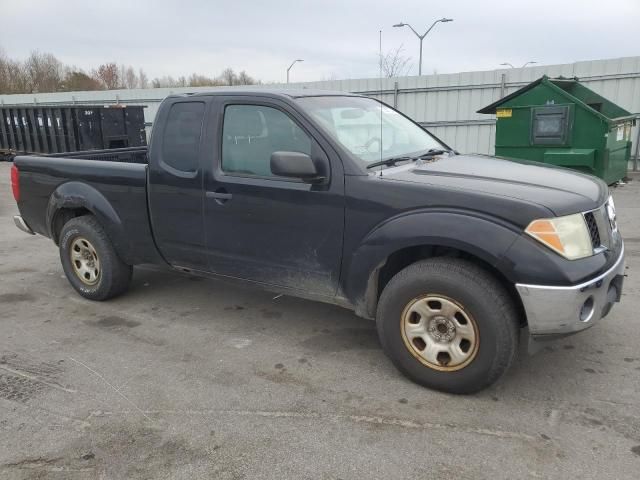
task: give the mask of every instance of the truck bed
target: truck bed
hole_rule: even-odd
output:
[[[127,162],[121,151],[121,161],[111,161],[106,157],[113,153],[75,152],[76,158],[56,156],[16,156],[14,162],[19,171],[20,195],[19,205],[22,216],[33,232],[55,239],[55,216],[61,207],[76,213],[92,213],[106,226],[116,249],[125,261],[132,263],[157,263],[158,255],[152,236],[147,206],[147,164]],[[128,151],[129,158],[139,150],[133,149],[121,149]],[[97,159],[85,158],[95,155]]]
[[[148,147],[143,146],[141,147],[134,147],[114,149],[96,150],[91,150],[42,155],[46,157],[59,158],[68,158],[105,161],[118,162],[148,164],[147,155]]]
[[[33,153],[19,153],[8,151],[0,150],[0,160],[12,161],[17,156],[37,156],[56,158],[68,158],[94,160],[100,160],[116,162],[137,163],[145,164],[148,163],[147,157],[148,149],[147,145],[140,147],[133,147],[113,149],[95,150],[90,150],[56,153],[49,154]]]

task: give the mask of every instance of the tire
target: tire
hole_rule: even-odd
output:
[[[518,314],[510,295],[495,277],[474,263],[461,259],[440,257],[414,263],[396,274],[385,287],[379,301],[376,320],[378,333],[384,350],[397,368],[408,378],[425,387],[450,393],[467,394],[478,392],[498,380],[513,362],[518,348],[519,328]]]
[[[118,256],[104,229],[94,216],[89,215],[74,218],[68,221],[63,227],[60,234],[59,247],[61,262],[66,276],[73,287],[80,295],[88,299],[98,301],[107,300],[123,293],[128,289],[132,275],[132,266],[125,264]]]

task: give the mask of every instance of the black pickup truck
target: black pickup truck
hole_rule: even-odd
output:
[[[238,280],[288,294],[339,304],[376,321],[382,346],[395,365],[412,380],[432,388],[459,393],[476,392],[498,379],[514,360],[522,328],[534,339],[562,336],[588,328],[606,315],[621,295],[624,266],[623,242],[617,228],[614,205],[605,184],[595,178],[563,169],[479,155],[461,155],[401,113],[373,99],[355,95],[307,90],[227,90],[203,94],[170,96],[162,103],[155,121],[146,163],[26,156],[17,156],[12,171],[12,185],[20,213],[14,220],[20,229],[52,238],[59,248],[62,265],[70,284],[86,299],[105,300],[127,291],[134,264],[164,264],[184,272]]]

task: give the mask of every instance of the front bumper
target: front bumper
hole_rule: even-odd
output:
[[[516,284],[516,288],[522,301],[526,314],[529,330],[532,337],[559,336],[575,333],[590,327],[608,314],[614,303],[620,301],[622,290],[625,266],[623,245],[619,256],[614,265],[606,272],[578,285],[570,286],[552,286],[521,284]]]

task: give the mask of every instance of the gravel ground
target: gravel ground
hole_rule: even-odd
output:
[[[110,302],[94,303],[78,297],[64,278],[55,245],[43,237],[30,237],[13,227],[11,216],[17,212],[9,187],[9,164],[0,162],[0,479],[109,479],[276,479],[433,478],[456,479],[595,478],[638,479],[640,474],[640,330],[638,293],[640,282],[633,274],[640,261],[640,178],[614,190],[619,219],[626,240],[628,272],[622,303],[602,323],[581,334],[549,344],[533,357],[522,353],[513,369],[495,386],[475,396],[459,397],[426,390],[405,380],[382,354],[373,324],[337,307],[237,287],[160,270],[136,269],[130,293]]]

